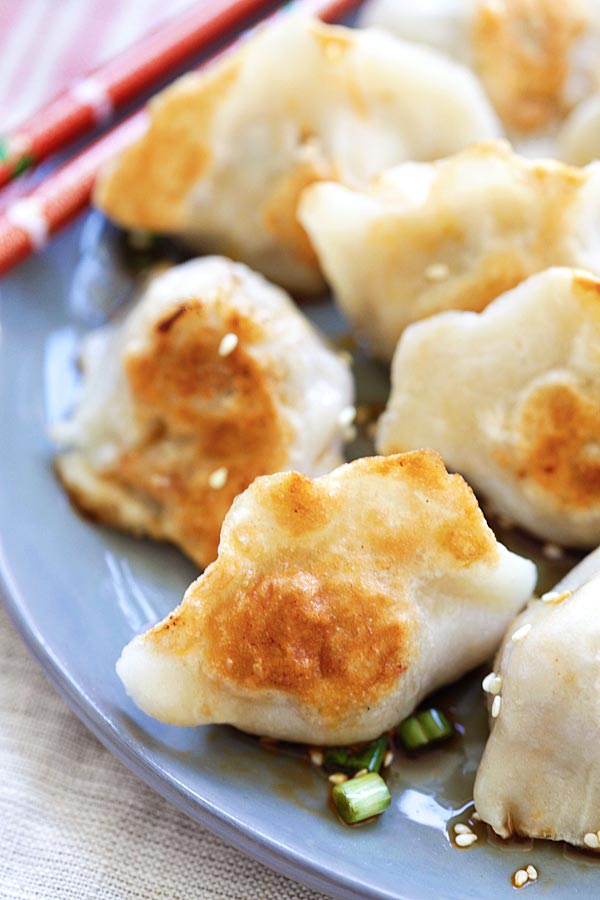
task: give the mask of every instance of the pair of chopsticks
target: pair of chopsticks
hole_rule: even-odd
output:
[[[192,9],[145,37],[114,59],[79,81],[0,143],[0,187],[56,152],[65,148],[71,141],[101,124],[121,106],[149,88],[155,82],[180,66],[192,55],[206,49],[213,42],[247,23],[251,17],[275,4],[266,0],[204,0]],[[67,224],[88,205],[97,173],[106,162],[143,134],[147,123],[146,111],[142,109],[126,119],[49,175],[34,188],[10,204],[0,216],[0,275],[33,253],[43,248],[51,236]],[[334,21],[358,6],[361,0],[296,0],[285,7],[283,14],[292,9],[310,13],[328,21]],[[243,35],[228,46],[228,50],[242,39]]]

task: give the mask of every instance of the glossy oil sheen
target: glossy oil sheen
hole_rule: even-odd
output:
[[[439,697],[465,729],[449,746],[416,759],[396,756],[391,773],[392,806],[379,821],[354,830],[343,827],[328,810],[326,783],[303,761],[267,752],[254,740],[226,727],[182,729],[161,725],[139,712],[125,695],[113,667],[124,643],[175,606],[197,570],[174,549],[132,539],[84,521],[74,513],[52,474],[52,447],[47,435],[48,424],[69,408],[77,382],[75,356],[79,335],[103,315],[107,296],[127,292],[127,281],[114,273],[107,288],[107,271],[94,262],[97,218],[85,223],[88,262],[77,268],[83,225],[76,226],[53,243],[51,250],[26,264],[0,284],[0,369],[1,439],[0,518],[2,592],[13,619],[52,682],[96,735],[150,785],[192,816],[260,860],[337,898],[408,898],[412,900],[497,900],[514,896],[510,880],[513,871],[532,862],[541,874],[535,892],[563,900],[599,896],[600,870],[583,855],[565,857],[561,848],[548,844],[503,845],[487,841],[482,827],[480,842],[466,851],[453,848],[447,835],[453,823],[466,817],[471,801],[474,776],[486,734],[486,720],[480,687],[482,669]],[[356,368],[361,402],[378,404],[386,399],[386,370],[357,353]],[[339,340],[348,330],[329,304],[308,306],[309,315]],[[569,558],[545,570],[544,588],[560,578]],[[536,542],[510,536],[523,552],[539,553]],[[369,452],[368,442],[361,436],[351,449],[354,454]]]

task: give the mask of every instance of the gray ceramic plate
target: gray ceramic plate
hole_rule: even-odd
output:
[[[466,733],[448,748],[415,761],[397,757],[390,778],[394,805],[379,821],[359,829],[344,829],[328,810],[326,782],[303,761],[265,752],[255,741],[228,728],[177,729],[158,724],[141,714],[126,697],[113,669],[122,646],[136,633],[171,610],[196,572],[175,550],[130,539],[84,521],[73,512],[53,477],[47,427],[70,404],[76,377],[74,360],[79,333],[90,325],[95,301],[102,307],[110,271],[112,295],[127,287],[127,277],[98,263],[98,218],[88,218],[82,241],[88,248],[86,262],[78,267],[82,238],[81,224],[61,237],[46,254],[28,263],[2,282],[0,290],[2,336],[0,345],[1,447],[0,517],[2,594],[21,633],[48,676],[88,727],[139,776],[180,808],[251,855],[285,873],[337,897],[406,898],[413,900],[463,900],[512,896],[511,873],[531,861],[541,872],[536,892],[561,899],[598,896],[598,872],[585,857],[571,856],[560,847],[540,844],[501,848],[485,838],[466,852],[451,847],[447,829],[471,803],[473,779],[486,731],[477,672],[442,700],[454,706]],[[387,387],[384,371],[359,358],[356,370],[363,400],[383,399]],[[340,334],[345,328],[326,305],[310,311],[332,333]]]

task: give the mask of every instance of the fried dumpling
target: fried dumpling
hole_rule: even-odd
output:
[[[423,0],[417,3],[404,3],[397,0],[370,0],[361,19],[364,24],[383,27],[402,38],[431,46],[472,67],[478,76],[506,127],[512,132],[531,133],[545,129],[564,116],[566,112],[600,86],[597,58],[600,41],[600,3],[596,0],[569,0],[561,3],[556,0]]]
[[[219,252],[244,261],[291,290],[306,294],[321,290],[324,286],[312,248],[296,217],[297,202],[304,187],[323,178],[359,185],[379,170],[406,159],[434,159],[455,151],[476,140],[493,137],[499,132],[494,113],[471,72],[431,50],[406,44],[385,33],[330,26],[303,16],[289,15],[261,30],[238,49],[202,73],[184,76],[152,101],[147,133],[108,167],[98,182],[94,201],[120,225],[179,235],[202,251]]]
[[[229,723],[253,733],[301,742],[344,743],[369,739],[398,723],[430,691],[461,676],[492,654],[513,615],[528,600],[536,580],[535,566],[500,545],[487,525],[471,490],[459,475],[449,475],[437,453],[424,451],[388,458],[362,458],[316,480],[292,472],[259,478],[234,503],[223,524],[217,561],[187,590],[182,604],[164,621],[127,645],[116,668],[129,694],[143,711],[171,724]]]
[[[600,850],[600,760],[598,754],[600,729],[600,575],[576,590],[553,592],[534,602],[510,625],[487,686],[491,683],[491,731],[475,781],[474,798],[478,814],[502,837],[517,835],[566,841],[577,846]]]
[[[402,330],[412,322],[447,309],[481,310],[494,298],[536,272],[556,264],[600,271],[600,164],[580,170],[549,160],[530,161],[515,155],[503,141],[476,145],[437,163],[406,163],[382,174],[365,190],[352,190],[336,183],[315,184],[304,193],[299,216],[311,239],[340,306],[377,355],[390,360]]]
[[[600,537],[600,281],[585,272],[556,268],[537,274],[498,299],[482,313],[448,312],[407,328],[394,355],[391,399],[378,427],[377,446],[381,453],[394,453],[428,445],[441,453],[449,466],[461,472],[473,487],[489,498],[497,510],[540,537],[568,545],[599,545]]]
[[[473,12],[474,0],[421,0],[415,4],[400,3],[395,0],[367,0],[362,5],[359,12],[359,22],[362,26],[382,28],[404,40],[429,46],[467,65],[471,65],[473,55],[468,24]]]
[[[60,478],[77,507],[96,519],[119,528],[177,544],[202,567],[215,559],[222,521],[232,501],[256,476],[286,469],[299,469],[313,475],[329,471],[342,461],[340,414],[353,401],[352,377],[346,364],[332,353],[284,292],[243,266],[214,256],[179,265],[154,278],[125,318],[90,335],[83,347],[83,391],[72,418],[53,429],[62,448],[55,464]]]

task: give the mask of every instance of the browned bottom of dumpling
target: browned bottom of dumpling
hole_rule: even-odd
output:
[[[366,740],[397,724],[427,693],[481,663],[494,649],[513,611],[520,608],[534,587],[535,567],[497,543],[470,489],[460,476],[448,474],[440,457],[430,450],[395,456],[360,459],[314,481],[294,471],[257,479],[234,503],[224,522],[217,561],[187,590],[183,602],[168,618],[126,647],[117,669],[129,692],[145,712],[177,725],[224,721],[248,731],[303,742],[330,743]]]
[[[341,441],[340,413],[352,400],[352,385],[348,368],[324,343],[283,292],[242,266],[220,258],[205,258],[174,268],[156,278],[122,322],[90,338],[83,351],[84,385],[80,403],[72,419],[57,430],[64,448],[56,460],[57,473],[75,505],[94,519],[139,534],[174,542],[203,568],[216,556],[222,521],[234,498],[258,476],[296,466],[317,474],[338,464]]]

